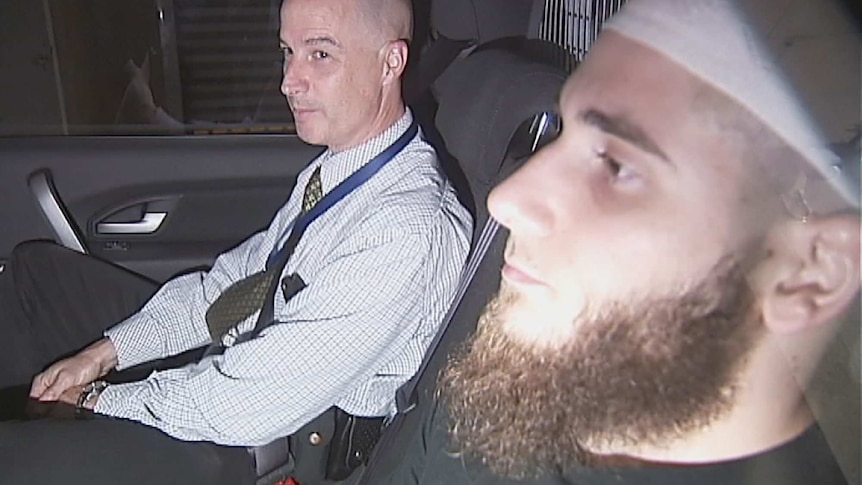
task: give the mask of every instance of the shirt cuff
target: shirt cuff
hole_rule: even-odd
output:
[[[123,384],[112,384],[103,390],[95,404],[93,411],[100,414],[123,418],[133,418],[135,413],[130,413],[130,408],[126,403],[135,400],[135,396],[145,389],[147,384],[141,381]]]
[[[118,362],[117,369],[121,370],[148,361],[164,357],[161,341],[156,323],[145,314],[137,313],[119,324],[105,331],[104,335],[111,340],[116,350]]]

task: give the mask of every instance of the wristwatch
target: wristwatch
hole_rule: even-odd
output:
[[[76,404],[76,408],[79,410],[84,410],[89,408],[85,407],[94,399],[98,397],[108,386],[109,384],[101,379],[90,383],[85,386],[78,397]]]

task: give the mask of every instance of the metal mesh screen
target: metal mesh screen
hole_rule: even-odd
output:
[[[570,52],[576,61],[580,61],[586,53],[596,38],[604,22],[609,18],[624,4],[626,0],[546,0],[544,13],[539,28],[539,38],[557,44]]]

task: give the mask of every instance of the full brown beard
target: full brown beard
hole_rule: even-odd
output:
[[[749,353],[763,328],[751,315],[753,299],[740,264],[728,261],[720,264],[694,288],[674,298],[646,298],[608,306],[595,315],[572,323],[579,327],[573,340],[556,349],[531,347],[515,341],[502,330],[501,319],[517,296],[503,289],[482,315],[477,332],[443,370],[439,388],[451,418],[452,436],[458,451],[480,460],[494,472],[514,479],[596,463],[589,451],[611,447],[665,443],[711,423],[729,410],[734,398],[740,361]]]

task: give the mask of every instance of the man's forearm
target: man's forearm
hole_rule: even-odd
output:
[[[83,357],[91,360],[99,367],[99,375],[104,375],[117,366],[118,362],[116,349],[112,341],[108,338],[104,337],[84,349],[80,354]]]
[[[266,233],[258,233],[228,252],[221,254],[208,272],[189,273],[176,277],[165,283],[143,308],[120,323],[105,331],[105,336],[111,339],[117,349],[117,365],[120,370],[145,362],[176,354],[211,343],[211,338],[205,320],[205,314],[211,301],[216,299],[221,290],[264,267],[268,252],[259,250],[262,241],[266,241],[265,248],[274,245],[275,235],[266,240]],[[281,227],[288,223],[283,220],[276,220],[274,234],[279,234]],[[278,218],[284,217],[280,211]]]
[[[173,279],[162,286],[156,294],[137,312],[118,324],[106,330],[104,336],[109,338],[115,347],[117,358],[117,368],[121,370],[139,364],[172,355],[209,343],[209,335],[204,325],[195,324],[198,319],[203,319],[203,310],[206,306],[201,273],[191,273]]]

